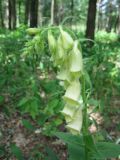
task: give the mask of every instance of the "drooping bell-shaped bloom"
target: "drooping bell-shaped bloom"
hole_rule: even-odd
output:
[[[48,33],[48,40],[51,52],[52,52],[52,56],[54,60],[54,64],[59,68],[59,72],[57,73],[57,77],[60,81],[61,79],[61,84],[64,88],[66,91],[64,97],[66,104],[62,111],[61,112],[65,117],[65,118],[67,125],[68,130],[73,134],[79,134],[82,127],[82,111],[83,103],[81,98],[80,100],[81,88],[79,80],[82,70],[83,70],[82,55],[78,47],[78,41],[76,41],[74,42],[71,36],[60,27],[60,34],[57,42],[51,33],[52,32]]]
[[[60,70],[57,75],[57,78],[60,80],[66,81],[70,82],[71,76],[70,77],[69,64],[69,59],[66,59],[63,64],[61,64]]]
[[[70,77],[69,70],[65,69],[61,69],[59,73],[58,71],[57,78],[57,79],[61,80],[65,80],[69,81],[70,79]]]
[[[72,49],[74,41],[73,40],[71,36],[66,32],[61,28],[63,27],[60,27],[60,32],[61,34],[59,38],[61,40],[62,46],[65,50],[69,50]]]
[[[71,61],[70,66],[70,71],[73,72],[79,72],[83,70],[83,68],[82,55],[78,47],[78,41],[75,41],[74,44],[74,46],[71,52],[70,53],[71,59],[70,57]]]
[[[67,124],[69,125],[66,126],[71,133],[77,135],[75,134],[80,134],[80,133],[82,126],[82,118],[83,120],[82,114],[82,110],[80,107],[75,113],[72,121]]]
[[[81,89],[79,80],[74,80],[76,81],[71,82],[66,91],[64,97],[65,101],[73,105],[78,105],[79,103],[80,93]]]
[[[67,117],[67,123],[69,118],[69,122],[72,121],[73,118],[75,113],[79,106],[74,106],[70,104],[66,103],[66,105],[65,106],[61,112],[65,117],[65,120]]]

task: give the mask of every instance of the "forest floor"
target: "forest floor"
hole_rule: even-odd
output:
[[[44,153],[45,153],[45,147],[49,147],[53,149],[53,151],[55,151],[60,159],[61,160],[67,160],[67,153],[65,144],[60,141],[56,138],[55,137],[53,138],[42,135],[41,131],[40,130],[40,126],[37,126],[34,121],[32,121],[30,117],[26,115],[22,116],[18,113],[17,112],[8,117],[2,112],[0,114],[0,136],[1,146],[4,146],[5,155],[4,153],[0,158],[0,160],[18,160],[13,156],[11,155],[10,146],[11,144],[15,143],[21,150],[24,156],[25,160],[29,160],[31,155],[31,157],[36,157],[39,152],[41,155]],[[119,136],[120,138],[120,132],[116,127],[119,123],[119,115],[115,115],[113,114],[109,115],[109,122],[104,124],[103,116],[102,118],[99,113],[97,113],[92,115],[96,120],[100,128],[106,130],[108,134],[106,138],[107,138],[112,141],[114,141],[118,139]],[[32,131],[31,131],[27,129],[23,126],[22,122],[22,118],[27,119],[35,126],[36,130]],[[97,131],[96,127],[93,124],[90,128],[90,131],[93,133]],[[37,159],[38,158],[34,159],[37,160]],[[42,157],[41,160],[43,159]]]
[[[2,113],[0,113],[0,136],[1,146],[4,146],[5,155],[4,153],[1,157],[0,155],[0,160],[18,160],[13,156],[11,155],[10,146],[10,145],[14,143],[15,145],[19,147],[22,152],[24,156],[25,160],[29,160],[31,154],[31,157],[36,157],[39,152],[41,155],[45,153],[44,147],[49,147],[53,149],[53,151],[55,151],[60,158],[60,160],[65,160],[67,159],[67,155],[66,148],[65,144],[60,141],[56,138],[55,137],[53,138],[45,136],[40,133],[40,126],[37,126],[28,116],[24,117],[24,119],[29,119],[36,129],[35,131],[31,131],[27,129],[23,126],[22,121],[23,117],[18,113],[15,113],[10,116],[12,117],[7,117]],[[39,160],[37,158],[33,160]],[[40,159],[42,160],[42,158]],[[37,128],[38,127],[38,130]]]

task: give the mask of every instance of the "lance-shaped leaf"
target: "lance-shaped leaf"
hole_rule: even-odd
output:
[[[67,124],[69,125],[66,126],[71,133],[76,135],[80,133],[82,126],[82,118],[83,120],[82,115],[82,110],[80,107],[75,113],[72,121]]]
[[[68,50],[72,48],[73,46],[73,40],[71,36],[60,27],[60,30],[61,34],[59,38],[63,48],[66,50]]]
[[[65,117],[66,121],[68,122],[72,121],[73,118],[75,113],[79,106],[74,106],[70,104],[66,104],[62,111],[61,112]]]
[[[55,56],[56,50],[56,45],[57,47],[56,41],[54,37],[51,32],[52,31],[48,31],[48,42],[50,51],[53,56]]]
[[[65,101],[70,104],[74,105],[78,105],[79,104],[80,92],[81,89],[79,80],[76,80],[72,82],[71,83],[68,87],[64,96]]]
[[[78,72],[82,71],[83,68],[82,55],[79,49],[78,48],[78,41],[76,41],[75,40],[73,49],[70,53],[71,55],[69,56],[71,56],[70,60],[71,58],[70,71],[73,72]]]

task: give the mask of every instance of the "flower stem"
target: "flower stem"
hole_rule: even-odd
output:
[[[83,113],[83,118],[84,116],[83,123],[83,128],[84,126],[83,131],[83,135],[85,146],[85,160],[88,160],[88,150],[86,142],[86,137],[88,134],[88,125],[87,110],[87,99],[86,95],[85,82],[85,77],[83,74],[82,79],[82,93],[84,106]]]

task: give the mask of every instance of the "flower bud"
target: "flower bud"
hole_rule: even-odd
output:
[[[75,41],[73,49],[70,54],[72,54],[69,56],[71,56],[70,60],[71,58],[70,71],[73,72],[77,72],[82,71],[83,67],[82,56],[80,50],[78,48],[78,41]]]
[[[62,44],[62,47],[66,50],[68,50],[72,48],[73,46],[73,39],[72,38],[67,32],[63,31],[63,30],[60,26],[60,30],[61,34],[59,38],[59,42],[60,40]]]
[[[48,31],[48,42],[50,51],[53,56],[55,55],[56,51],[56,41],[54,37],[51,32],[52,31]]]

